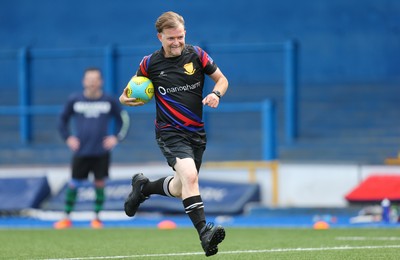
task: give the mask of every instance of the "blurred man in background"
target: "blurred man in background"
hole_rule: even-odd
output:
[[[82,83],[83,85],[83,92],[71,95],[66,103],[59,120],[59,132],[69,148],[73,151],[73,156],[71,164],[72,177],[67,186],[65,202],[65,218],[55,223],[54,226],[57,230],[72,227],[72,222],[70,218],[70,214],[74,207],[77,197],[77,192],[82,183],[88,179],[90,173],[94,174],[95,203],[94,208],[95,216],[91,223],[92,228],[102,228],[103,224],[99,217],[99,212],[102,210],[105,199],[105,181],[109,174],[110,158],[111,151],[119,142],[125,138],[129,127],[129,117],[126,111],[123,111],[118,101],[114,98],[104,93],[102,88],[103,84],[101,71],[97,68],[89,68],[85,70]],[[116,134],[109,134],[110,121],[115,118]],[[70,132],[70,118],[74,118],[74,131]]]

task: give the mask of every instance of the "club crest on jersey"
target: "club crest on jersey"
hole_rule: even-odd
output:
[[[193,65],[193,62],[189,62],[191,63],[188,63],[183,66],[185,70],[185,73],[188,75],[192,75],[194,74],[196,70]]]

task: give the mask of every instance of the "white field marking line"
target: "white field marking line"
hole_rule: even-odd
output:
[[[367,237],[359,236],[355,236],[353,237],[338,237],[334,238],[337,240],[354,241],[365,241],[369,240],[376,241],[396,241],[400,240],[400,237]]]
[[[343,246],[333,247],[311,248],[286,248],[276,249],[254,250],[249,250],[227,251],[223,251],[218,253],[219,255],[224,254],[239,254],[237,253],[246,254],[268,253],[285,252],[290,252],[313,251],[323,251],[346,250],[373,249],[396,248],[400,248],[400,245],[386,245],[382,246]],[[119,256],[110,256],[88,257],[67,258],[63,258],[41,259],[42,260],[89,260],[94,259],[92,260],[103,259],[119,259],[134,258],[157,257],[163,257],[184,256],[203,255],[203,252],[189,252],[187,253],[180,253],[158,254],[145,254],[141,255]]]

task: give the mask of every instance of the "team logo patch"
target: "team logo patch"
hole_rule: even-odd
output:
[[[193,75],[195,73],[196,69],[194,67],[192,62],[191,62],[189,63],[188,63],[183,66],[185,70],[185,73],[188,75]]]

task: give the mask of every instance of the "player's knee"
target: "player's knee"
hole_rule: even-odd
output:
[[[193,174],[188,174],[186,178],[186,182],[185,180],[186,185],[190,187],[194,186],[198,186],[198,174],[196,173],[191,173]]]
[[[83,180],[75,179],[71,179],[68,184],[68,187],[71,189],[76,189],[82,186],[83,186]]]
[[[105,186],[105,181],[103,180],[95,180],[94,182],[94,186],[97,188],[104,188]]]

